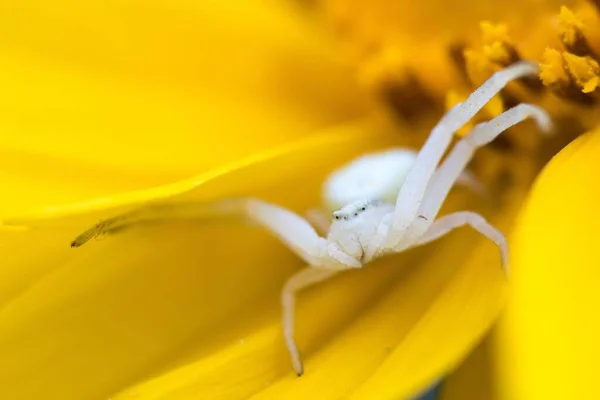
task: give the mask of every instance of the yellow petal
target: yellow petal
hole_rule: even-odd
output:
[[[68,246],[65,246],[66,241],[70,240],[71,235],[69,232],[55,231],[50,235],[46,232],[36,231],[38,232],[8,231],[0,230],[0,252],[2,256],[2,262],[0,266],[0,309],[8,301],[21,293],[34,282],[47,273],[63,264],[70,256]]]
[[[174,181],[275,146],[284,144],[360,112],[364,98],[356,89],[346,67],[335,56],[330,42],[295,9],[270,2],[238,3],[179,1],[160,1],[89,2],[26,0],[0,4],[0,81],[3,91],[0,101],[0,129],[2,133],[2,171],[10,185],[0,186],[3,193],[10,190],[13,198],[27,198],[27,207],[84,200],[108,194],[145,188]],[[5,154],[11,159],[25,157],[26,161],[15,165],[4,161]],[[66,181],[72,183],[71,191],[65,190]],[[7,204],[12,212],[19,204]],[[52,190],[49,182],[62,185]]]
[[[46,228],[20,232],[1,232],[0,243],[8,247],[17,246],[15,255],[3,256],[0,317],[0,352],[4,355],[0,366],[0,399],[72,399],[105,398],[164,365],[165,361],[180,353],[196,338],[215,337],[208,335],[234,315],[249,315],[259,308],[261,296],[279,291],[283,280],[301,262],[274,239],[262,231],[235,224],[206,224],[189,222],[158,224],[145,229],[134,229],[101,242],[95,242],[76,250],[69,249],[69,242],[80,228],[75,226],[67,229]],[[380,135],[359,125],[319,136],[319,141],[311,140],[266,156],[245,168],[241,166],[204,182],[189,194],[197,199],[245,194],[256,194],[301,211],[317,203],[322,179],[335,166],[371,149],[389,145],[398,135]],[[253,331],[261,320],[251,320]],[[210,340],[202,340],[203,344],[210,346]],[[216,337],[223,338],[220,330]]]
[[[252,193],[270,186],[273,181],[284,180],[291,173],[298,173],[298,167],[307,172],[312,166],[335,165],[341,160],[348,159],[348,154],[358,154],[372,148],[399,138],[387,120],[375,117],[338,126],[301,140],[241,159],[187,179],[143,190],[125,192],[112,196],[106,196],[79,203],[68,204],[63,206],[47,206],[29,210],[20,214],[4,214],[1,220],[5,226],[41,226],[50,224],[56,226],[58,218],[75,219],[70,225],[94,222],[108,214],[115,215],[151,201],[165,200],[178,196],[183,200],[209,201],[224,197]],[[296,184],[304,179],[315,180],[316,176],[304,175],[289,184]],[[306,201],[308,194],[304,194],[295,201]],[[319,200],[317,195],[313,195],[313,204]],[[278,164],[278,168],[273,168],[274,163]],[[325,175],[318,176],[323,179]]]
[[[381,293],[389,290],[389,282],[402,271],[396,265],[388,264],[373,265],[374,270],[345,274],[337,279],[302,294],[298,300],[297,319],[297,339],[306,362],[306,371],[302,379],[298,379],[293,371],[283,340],[279,314],[279,286],[269,294],[261,305],[264,311],[252,314],[253,318],[261,321],[258,329],[250,330],[246,321],[228,321],[220,328],[220,332],[239,332],[238,336],[231,338],[213,353],[206,354],[206,338],[198,338],[197,343],[182,360],[174,360],[176,368],[166,370],[161,376],[126,390],[114,398],[126,399],[136,396],[149,399],[205,398],[244,399],[270,386],[269,391],[260,393],[258,397],[281,398],[304,398],[308,397],[334,398],[340,395],[347,385],[353,385],[352,378],[372,370],[372,364],[382,357],[383,342],[368,341],[379,350],[362,369],[358,363],[352,363],[356,368],[354,372],[346,368],[340,355],[356,357],[354,350],[349,350],[347,340],[343,341],[343,352],[338,351],[324,363],[323,357],[312,354],[331,340],[338,341],[341,329],[362,312],[368,312]],[[408,263],[416,263],[423,252],[404,259]],[[378,326],[374,326],[365,340],[378,332]],[[379,317],[379,326],[384,328],[385,318]],[[388,338],[393,328],[389,326],[386,330]],[[327,385],[323,385],[323,379],[327,379]]]
[[[600,172],[600,130],[596,129],[580,138],[561,151],[546,167],[533,189],[512,238],[513,258],[513,288],[507,312],[500,329],[496,349],[498,377],[502,398],[513,400],[557,399],[586,398],[597,391],[596,373],[600,350],[598,340],[600,329],[596,321],[597,311],[600,307],[600,271],[598,267],[597,240],[600,229],[600,190],[597,183]]]

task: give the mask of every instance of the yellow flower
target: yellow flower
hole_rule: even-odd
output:
[[[318,3],[311,11],[279,2],[128,1],[115,3],[24,0],[0,6],[1,77],[4,90],[1,188],[0,237],[4,257],[0,269],[0,397],[10,399],[112,399],[403,398],[415,395],[449,372],[478,344],[502,311],[506,286],[495,247],[468,229],[433,246],[391,257],[305,292],[298,301],[297,337],[306,361],[306,373],[300,380],[293,375],[281,333],[278,298],[284,280],[303,264],[267,233],[230,221],[195,221],[184,218],[136,227],[78,249],[69,249],[69,242],[85,228],[108,216],[115,216],[156,200],[203,202],[219,198],[251,194],[301,212],[319,203],[321,182],[332,169],[364,152],[394,145],[419,146],[436,119],[491,74],[519,56],[541,61],[544,90],[536,80],[513,85],[491,102],[476,119],[490,119],[514,101],[538,101],[550,109],[560,125],[556,142],[542,142],[528,124],[510,130],[505,141],[481,151],[472,168],[497,200],[487,203],[457,189],[446,206],[481,210],[498,227],[507,232],[540,166],[573,136],[596,125],[598,116],[579,104],[595,103],[599,76],[593,54],[600,43],[589,29],[596,16],[583,4],[581,20],[569,10],[562,12],[557,33],[548,8],[539,12],[538,25],[512,17],[539,10],[538,2],[521,1],[496,16],[506,23],[478,22],[491,10],[465,2],[441,13],[444,2],[372,2],[363,8],[339,1]],[[536,258],[519,235],[546,215],[533,210],[538,189],[547,198],[544,177],[532,194],[515,235],[515,287],[505,319],[519,328],[529,314],[512,317],[510,311],[531,299],[525,284],[535,277],[520,272]],[[497,343],[518,349],[534,339],[507,336]],[[541,383],[539,370],[527,376],[528,394]],[[437,27],[423,33],[424,16],[439,22]],[[538,365],[542,347],[529,353],[529,365]],[[325,28],[333,28],[345,46],[336,45]],[[450,390],[462,372],[467,362],[447,382]],[[325,26],[317,25],[310,15],[324,17]],[[556,43],[547,43],[548,32],[556,32]],[[582,34],[591,48],[580,47]],[[537,240],[530,248],[545,248]],[[482,38],[470,41],[479,29]]]

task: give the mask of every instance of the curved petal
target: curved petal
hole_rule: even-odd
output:
[[[50,227],[19,231],[1,232],[0,243],[15,250],[7,249],[1,265],[0,350],[3,360],[0,366],[0,397],[14,399],[65,399],[104,398],[154,371],[198,337],[224,339],[222,332],[208,335],[233,315],[249,315],[256,311],[261,295],[278,291],[284,278],[299,266],[299,260],[264,232],[234,223],[206,224],[186,221],[158,224],[146,228],[132,229],[112,238],[73,251],[68,244],[81,227],[77,225],[62,229]],[[333,167],[354,157],[361,152],[388,145],[398,137],[393,134],[383,135],[357,128],[345,127],[334,133],[319,135],[320,139],[301,142],[296,146],[222,173],[198,185],[187,195],[197,199],[248,194],[269,198],[300,211],[318,201],[321,180]],[[249,320],[253,331],[261,320]],[[237,330],[228,334],[235,337]],[[201,342],[210,345],[210,339]]]
[[[88,1],[84,3],[69,1],[26,0],[17,2],[3,2],[0,6],[0,86],[4,89],[0,101],[0,129],[2,133],[0,172],[14,177],[8,180],[42,186],[29,201],[38,205],[47,204],[49,200],[61,203],[84,200],[105,194],[151,187],[181,179],[269,148],[287,143],[364,111],[361,96],[343,63],[337,60],[328,39],[294,9],[274,2],[251,2],[141,1],[130,0],[122,2]],[[53,176],[61,176],[61,182],[72,181],[74,189],[41,190]],[[13,190],[13,198],[22,195],[19,187],[4,186],[1,191]],[[28,158],[17,165],[8,161],[20,157]],[[20,166],[24,166],[31,175],[20,176]],[[60,197],[48,193],[62,193]]]
[[[600,172],[600,128],[579,138],[564,149],[547,165],[534,187],[512,238],[514,281],[508,309],[500,327],[495,354],[502,398],[510,399],[585,398],[597,391],[596,373],[600,350],[598,343],[600,331],[596,316],[600,303],[600,272],[596,250],[598,246],[597,240],[600,229],[600,187],[597,183]]]
[[[306,360],[304,376],[298,378],[293,374],[281,334],[277,296],[271,296],[270,313],[260,331],[241,334],[221,347],[210,351],[195,350],[165,368],[161,375],[126,390],[115,398],[126,399],[136,395],[148,399],[211,398],[242,399],[254,394],[253,399],[310,398],[404,398],[419,393],[452,367],[471,350],[491,325],[499,313],[503,302],[504,277],[498,263],[498,250],[472,232],[466,231],[449,238],[438,246],[431,256],[428,247],[383,260],[363,270],[346,273],[335,281],[323,284],[302,295],[298,307],[298,339]],[[239,331],[243,323],[233,321],[222,327],[221,331]],[[465,243],[480,243],[473,254]],[[510,210],[501,220],[510,217]]]
[[[178,196],[182,200],[209,201],[219,198],[252,193],[272,185],[272,181],[282,180],[290,174],[298,174],[298,165],[303,170],[307,171],[318,166],[335,165],[343,160],[348,160],[348,154],[358,154],[378,146],[398,140],[397,133],[392,132],[396,127],[387,120],[373,117],[324,130],[308,138],[246,157],[183,180],[145,189],[104,196],[87,201],[59,206],[50,206],[28,209],[24,212],[12,214],[6,212],[2,217],[0,227],[31,227],[49,225],[56,226],[67,221],[70,225],[77,224],[80,228],[104,218],[108,215],[114,216],[149,202],[171,199]],[[314,180],[315,176],[302,176],[296,182],[306,179]],[[281,164],[273,169],[273,163]],[[299,201],[306,200],[305,195]],[[323,173],[319,178],[324,179]]]

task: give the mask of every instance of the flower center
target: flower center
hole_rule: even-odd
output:
[[[597,125],[600,116],[596,111],[600,96],[600,1],[576,2],[569,8],[550,1],[543,4],[526,0],[519,1],[519,13],[529,15],[526,20],[504,10],[512,8],[485,5],[467,4],[451,4],[461,15],[430,13],[431,24],[423,24],[423,14],[419,19],[421,26],[413,26],[407,19],[413,13],[419,14],[422,6],[378,0],[361,11],[351,2],[328,0],[324,9],[355,65],[358,79],[369,90],[378,96],[394,116],[409,126],[410,131],[421,133],[414,141],[416,149],[427,136],[431,128],[443,113],[465,98],[495,72],[521,59],[538,61],[541,71],[539,77],[523,79],[510,85],[497,96],[465,127],[456,134],[463,137],[476,123],[489,120],[519,103],[526,102],[538,104],[550,113],[557,129],[553,138],[549,140],[533,133],[533,123],[526,123],[512,128],[478,153],[470,167],[485,185],[494,189],[494,196],[515,183],[529,186],[534,176],[551,157],[577,136]],[[358,180],[353,184],[356,190],[379,192],[386,176],[371,187]],[[505,23],[479,22],[479,35],[474,28],[479,15],[495,15]],[[340,196],[332,184],[326,197],[328,202],[336,204],[351,192]],[[393,7],[407,8],[402,12],[395,12]],[[355,168],[363,168],[362,160]],[[444,4],[439,4],[439,11],[443,11]],[[456,16],[457,21],[447,22]]]

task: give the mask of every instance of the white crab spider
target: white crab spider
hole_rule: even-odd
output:
[[[490,121],[476,125],[470,133],[458,142],[443,162],[438,166],[453,137],[454,132],[463,126],[495,95],[511,81],[538,73],[538,66],[529,62],[519,62],[495,74],[464,101],[453,108],[438,122],[410,168],[395,200],[395,204],[368,198],[351,202],[333,213],[333,219],[326,238],[320,237],[308,221],[293,212],[257,199],[246,199],[244,205],[247,216],[272,232],[309,265],[289,279],[282,290],[283,324],[285,340],[291,356],[293,366],[298,376],[303,374],[303,366],[294,339],[294,317],[295,295],[301,289],[333,276],[337,271],[354,268],[360,268],[374,259],[390,253],[395,253],[436,240],[455,228],[465,225],[469,225],[498,245],[501,254],[502,264],[506,266],[508,259],[508,248],[505,236],[479,215],[469,211],[456,212],[435,220],[438,213],[451,188],[464,170],[477,148],[487,144],[508,128],[530,117],[534,119],[542,131],[549,132],[551,128],[550,118],[541,108],[528,104],[520,104],[506,111]]]
[[[508,248],[504,235],[479,215],[469,211],[457,212],[435,219],[452,186],[461,179],[470,187],[474,181],[464,172],[476,149],[490,142],[508,128],[528,118],[533,118],[542,131],[549,132],[551,128],[550,118],[541,108],[528,104],[517,105],[488,122],[476,125],[469,134],[460,140],[441,164],[439,164],[452,139],[455,131],[464,126],[485,104],[511,81],[538,73],[538,66],[529,62],[519,62],[495,74],[464,101],[447,112],[433,129],[427,141],[416,156],[408,157],[404,166],[391,164],[391,168],[399,168],[392,175],[398,177],[399,183],[379,182],[385,193],[397,193],[395,200],[364,188],[357,192],[357,161],[334,174],[326,184],[325,199],[329,206],[345,204],[335,212],[326,237],[321,237],[306,219],[291,211],[255,198],[238,199],[221,203],[229,211],[234,209],[270,231],[309,265],[288,279],[282,290],[283,322],[284,337],[297,375],[303,375],[303,366],[294,339],[294,318],[295,294],[305,287],[327,279],[343,269],[360,268],[376,258],[430,242],[461,226],[469,225],[498,245],[504,267],[508,260]],[[149,219],[142,213],[106,221],[80,235],[71,245],[78,247],[93,237],[115,230],[133,221]],[[405,177],[397,175],[404,170],[408,171]],[[361,191],[365,198],[357,198]]]

